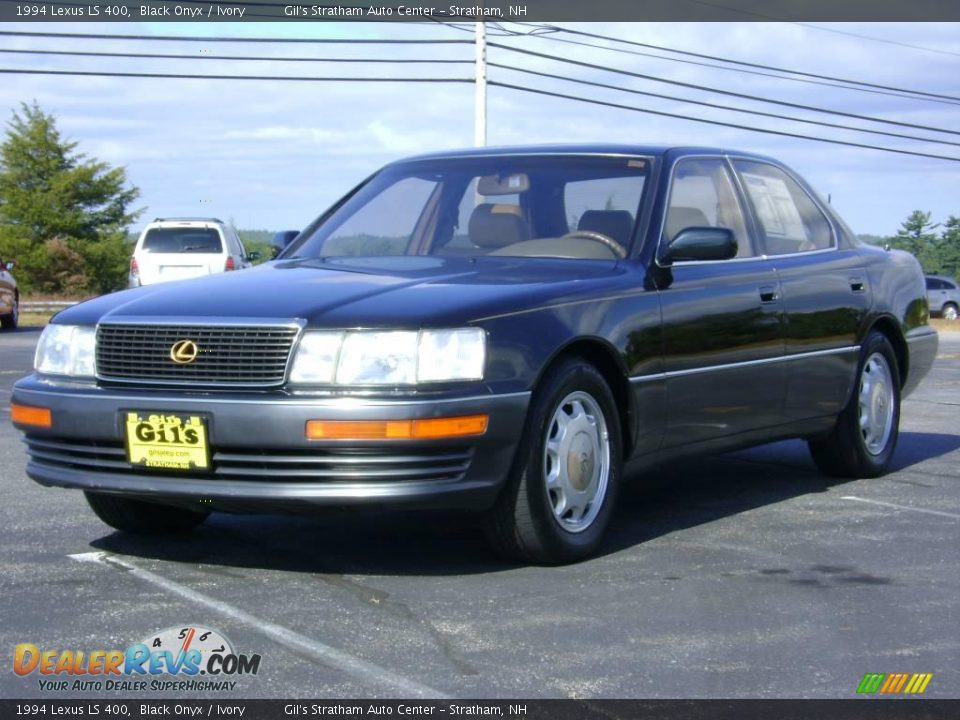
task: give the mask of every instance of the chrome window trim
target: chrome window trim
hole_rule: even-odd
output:
[[[532,157],[536,158],[547,157],[587,157],[610,158],[645,159],[652,162],[663,155],[651,155],[639,153],[619,152],[565,151],[561,150],[545,152],[527,151],[485,153],[468,150],[461,153],[444,154],[436,156],[420,156],[398,160],[385,166],[383,168],[415,163],[441,161],[449,159],[471,159]]]
[[[766,255],[755,255],[744,258],[733,258],[726,260],[683,261],[666,265],[661,263],[661,251],[664,247],[663,240],[666,217],[668,213],[677,165],[686,160],[717,160],[726,165],[727,170],[731,177],[731,181],[738,196],[737,200],[740,205],[746,226],[756,224],[751,209],[744,206],[745,197],[737,174],[727,154],[691,154],[683,155],[674,162],[667,185],[664,207],[659,226],[657,244],[654,254],[654,262],[657,267],[665,269],[677,266],[683,267],[709,265],[739,263],[760,261],[769,259]],[[746,232],[750,232],[749,226]]]
[[[685,267],[775,260],[781,258],[800,256],[811,256],[839,251],[839,236],[833,219],[816,196],[807,191],[803,183],[795,173],[772,161],[744,155],[735,154],[705,155],[684,155],[675,162],[668,181],[666,202],[660,223],[656,250],[654,256],[655,265],[663,270],[674,266]],[[827,221],[831,232],[832,244],[830,248],[775,255],[762,254],[746,258],[733,258],[726,260],[687,261],[663,266],[660,260],[666,216],[674,179],[674,170],[679,163],[687,159],[720,159],[725,160],[742,200],[751,203],[741,181],[739,173],[733,163],[738,160],[768,165],[780,170],[793,180],[814,204]],[[758,226],[759,220],[755,216],[752,207],[742,208],[751,225]],[[757,237],[757,241],[762,243],[762,238]]]
[[[630,383],[640,383],[658,380],[664,380],[703,373],[743,368],[824,356],[844,354],[859,352],[861,345],[852,345],[839,348],[782,355],[773,357],[718,365],[664,372],[649,375],[633,376],[629,377]]]

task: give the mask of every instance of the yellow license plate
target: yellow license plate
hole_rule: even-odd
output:
[[[209,450],[206,424],[200,416],[157,413],[142,411],[131,411],[126,413],[125,430],[128,462],[150,468],[183,470],[196,469],[209,469]]]

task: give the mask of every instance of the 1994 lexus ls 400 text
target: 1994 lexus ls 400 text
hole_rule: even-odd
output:
[[[841,477],[876,477],[888,468],[897,443],[900,402],[928,372],[937,351],[921,268],[909,254],[860,245],[842,221],[791,171],[771,159],[711,149],[593,146],[478,150],[431,155],[391,164],[368,179],[296,237],[273,262],[251,270],[131,290],[92,300],[58,314],[38,342],[35,373],[15,384],[12,420],[26,435],[29,477],[43,484],[83,489],[96,514],[116,529],[148,533],[182,530],[202,521],[208,511],[308,510],[318,505],[368,503],[484,510],[489,537],[507,555],[537,562],[562,562],[584,557],[599,547],[626,471],[683,454],[725,450],[791,437],[805,438],[821,471]]]

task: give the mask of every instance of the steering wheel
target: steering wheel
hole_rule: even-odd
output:
[[[580,238],[594,241],[604,245],[618,258],[621,259],[626,257],[626,251],[624,247],[610,237],[600,232],[589,230],[576,230],[566,234],[560,239],[576,239]]]

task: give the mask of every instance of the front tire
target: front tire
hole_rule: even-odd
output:
[[[942,316],[945,320],[952,321],[956,321],[958,317],[958,307],[951,303],[947,303],[949,304],[944,305],[942,311]]]
[[[843,478],[872,478],[884,474],[889,468],[898,441],[901,392],[897,359],[889,340],[880,332],[871,332],[863,345],[857,371],[857,387],[830,434],[824,438],[810,441],[809,446],[815,465],[826,475]]]
[[[85,492],[86,500],[94,512],[103,522],[117,530],[133,534],[148,535],[157,535],[186,532],[203,522],[209,514],[200,512],[101,493]]]
[[[548,372],[535,392],[510,476],[487,520],[487,537],[499,553],[511,559],[544,564],[558,564],[579,560],[593,553],[600,544],[611,519],[621,477],[622,447],[619,418],[614,398],[603,376],[588,362],[572,358],[563,360]]]

